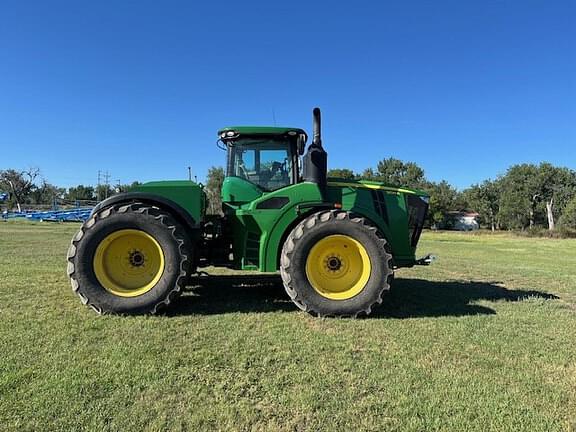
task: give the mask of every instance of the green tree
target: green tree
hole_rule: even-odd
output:
[[[372,168],[366,168],[359,177],[362,179],[367,180],[375,180],[376,178],[376,174]]]
[[[560,215],[570,198],[576,190],[576,173],[566,168],[556,167],[548,163],[542,163],[537,166],[533,164],[524,164],[511,166],[501,180],[501,190],[500,211],[502,223],[509,228],[531,228],[537,225],[547,225],[550,230],[554,229],[556,220]]]
[[[224,169],[221,167],[213,167],[208,170],[207,181],[205,189],[208,201],[208,205],[207,214],[211,214],[214,215],[222,213],[222,209],[221,192],[224,179]]]
[[[346,168],[342,169],[337,168],[335,169],[330,169],[327,174],[328,177],[344,179],[353,179],[356,177],[353,171],[349,169]]]
[[[447,214],[451,211],[460,210],[459,206],[461,200],[458,191],[446,181],[444,180],[437,183],[431,182],[424,186],[424,189],[429,193],[430,197],[428,219],[431,224],[440,224],[445,221]]]
[[[539,166],[539,178],[538,186],[540,190],[540,206],[539,210],[545,213],[549,231],[555,229],[555,222],[560,216],[570,199],[576,192],[576,172],[564,167],[555,167],[548,163],[541,163]]]
[[[559,225],[564,228],[567,228],[576,230],[576,194],[566,205],[559,221]]]
[[[71,200],[96,200],[94,187],[90,186],[85,186],[81,184],[77,186],[69,188],[65,196],[66,199]]]
[[[537,214],[539,204],[541,199],[541,193],[539,173],[538,167],[532,164],[522,164],[510,167],[502,178],[501,183],[502,187],[501,192],[500,208],[501,222],[508,228],[524,229],[528,227],[531,228],[535,226],[536,220],[542,216]]]
[[[116,192],[115,188],[108,184],[101,184],[96,186],[95,191],[96,199],[100,201],[104,200],[111,196],[115,194]]]
[[[40,186],[34,188],[30,195],[30,199],[33,204],[52,204],[56,200],[63,198],[67,189],[58,187],[49,183],[45,180],[43,180]]]
[[[128,192],[132,189],[142,184],[142,183],[138,181],[135,181],[130,184],[118,184],[114,187],[113,194],[124,193]]]
[[[377,165],[377,170],[373,179],[394,185],[417,188],[421,188],[426,182],[423,169],[413,162],[404,162],[398,159],[390,158],[381,160]]]
[[[500,190],[500,185],[499,181],[487,180],[480,184],[474,185],[467,189],[463,193],[468,209],[478,212],[480,216],[480,222],[490,226],[492,231],[499,229]]]
[[[27,170],[18,171],[13,169],[9,169],[0,171],[0,189],[10,193],[10,197],[7,204],[11,207],[15,205],[20,213],[21,209],[21,205],[30,201],[31,194],[36,187],[35,182],[36,178],[40,175],[40,170],[37,168],[31,168]]]

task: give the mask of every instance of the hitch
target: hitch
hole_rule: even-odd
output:
[[[437,258],[435,255],[430,254],[426,255],[426,256],[416,260],[415,265],[421,265],[426,266],[431,264],[438,259]]]

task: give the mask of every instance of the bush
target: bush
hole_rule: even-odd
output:
[[[560,225],[557,229],[551,231],[546,228],[540,227],[535,227],[528,229],[520,231],[514,231],[516,235],[524,237],[539,238],[554,238],[561,239],[572,238],[576,238],[576,230],[565,226]]]
[[[568,202],[559,221],[559,224],[562,229],[569,229],[576,230],[576,196],[570,201]]]
[[[560,237],[561,238],[576,238],[576,229],[567,227],[565,227],[561,225],[556,231]]]

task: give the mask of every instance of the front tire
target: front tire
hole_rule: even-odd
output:
[[[382,303],[384,293],[389,291],[393,276],[392,256],[389,252],[387,242],[374,226],[361,217],[356,217],[345,211],[332,210],[316,213],[302,221],[289,235],[282,249],[280,269],[285,288],[292,300],[300,309],[319,316],[356,317],[362,314],[369,315],[375,305]]]
[[[83,304],[87,304],[98,313],[135,314],[155,313],[172,302],[183,290],[190,270],[192,261],[190,241],[185,231],[173,218],[170,214],[156,207],[138,203],[126,203],[103,209],[86,221],[72,240],[67,256],[68,264],[68,271],[73,291],[77,293]]]

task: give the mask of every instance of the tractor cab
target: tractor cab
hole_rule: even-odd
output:
[[[306,134],[302,129],[275,127],[247,127],[228,127],[218,131],[219,141],[223,143],[227,151],[226,178],[224,188],[223,201],[237,203],[247,202],[266,192],[271,192],[300,181],[299,156],[303,154],[307,138]]]

